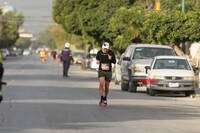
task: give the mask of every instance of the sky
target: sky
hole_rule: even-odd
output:
[[[17,11],[17,12],[21,12],[24,14],[25,18],[25,22],[23,26],[23,27],[25,30],[25,32],[33,33],[34,35],[38,35],[39,33],[40,32],[44,30],[52,21],[52,1],[54,0],[0,0],[0,4],[7,2],[14,7]]]

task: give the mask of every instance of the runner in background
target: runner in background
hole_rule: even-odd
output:
[[[56,62],[56,58],[57,54],[56,50],[53,50],[51,53],[52,58],[52,62],[55,63]]]
[[[45,63],[46,61],[46,54],[45,50],[41,50],[40,53],[40,59],[42,63]]]
[[[68,76],[68,71],[70,67],[71,61],[73,60],[72,55],[72,53],[70,49],[70,43],[67,42],[65,45],[65,48],[62,50],[61,55],[61,60],[63,63],[63,77],[68,77],[69,75]]]

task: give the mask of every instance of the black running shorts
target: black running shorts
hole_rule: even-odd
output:
[[[111,81],[112,77],[112,72],[110,71],[105,71],[99,70],[98,73],[98,78],[103,77],[105,77],[105,80],[109,82]]]

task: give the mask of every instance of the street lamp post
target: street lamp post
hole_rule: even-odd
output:
[[[182,0],[182,12],[186,13],[185,12],[185,0]],[[185,42],[183,40],[182,45],[182,50],[185,54],[186,51],[185,50]]]
[[[182,0],[182,10],[185,14],[185,0]]]

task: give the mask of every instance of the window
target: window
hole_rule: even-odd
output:
[[[191,70],[191,69],[187,60],[183,59],[157,59],[154,65],[153,69],[174,69],[187,70]]]
[[[136,47],[134,54],[133,59],[143,59],[154,58],[155,56],[168,55],[174,55],[174,53],[172,49],[165,48],[161,48],[145,47],[138,47],[137,49]]]

